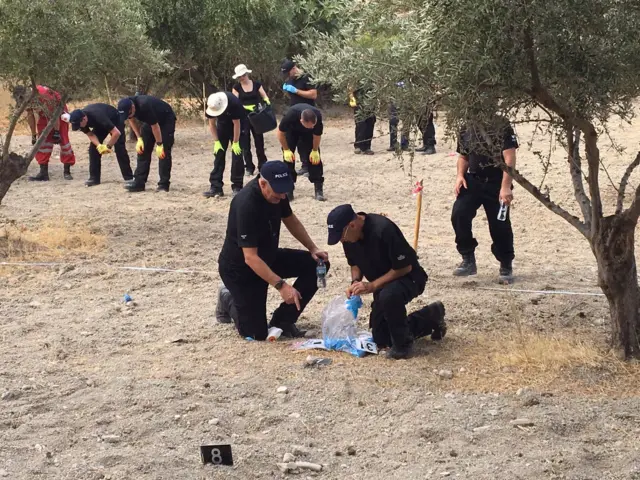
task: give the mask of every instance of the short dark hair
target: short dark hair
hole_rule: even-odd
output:
[[[302,116],[301,117],[304,122],[310,122],[315,124],[317,121],[317,116],[313,110],[311,109],[307,109],[302,112]]]

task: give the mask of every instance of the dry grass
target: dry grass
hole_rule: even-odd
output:
[[[68,221],[63,218],[56,218],[48,220],[36,229],[30,229],[12,222],[0,226],[0,257],[7,261],[20,262],[49,261],[59,259],[72,254],[94,254],[102,249],[106,242],[106,237],[85,224]]]

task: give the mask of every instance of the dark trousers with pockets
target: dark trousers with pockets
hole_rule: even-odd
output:
[[[499,195],[501,184],[501,179],[488,179],[467,173],[465,177],[468,189],[462,188],[453,206],[451,220],[456,235],[455,239],[458,252],[463,255],[473,253],[478,244],[472,233],[472,222],[479,208],[483,206],[488,220],[490,233],[493,242],[491,248],[492,252],[499,262],[511,262],[514,257],[514,239],[508,211],[506,221],[497,220],[497,216],[500,208]]]
[[[398,141],[397,137],[399,121],[397,108],[393,103],[389,107],[389,120],[390,142],[390,147],[396,148]],[[401,141],[401,147],[405,149],[408,145],[408,140],[404,134],[402,134]]]
[[[362,111],[360,107],[356,107],[354,111],[355,123],[355,140],[354,147],[363,151],[371,150],[371,144],[374,133],[374,127],[376,122],[376,118],[373,114],[367,118],[362,118]]]
[[[120,128],[122,133],[115,144],[113,146],[119,167],[124,180],[129,180],[133,179],[133,175],[130,163],[130,159],[126,147],[126,137],[124,133],[124,129]],[[90,142],[89,151],[89,178],[93,179],[99,182],[101,181],[101,155],[94,144]],[[96,136],[101,144],[110,133],[94,130],[93,132]]]
[[[250,337],[256,340],[266,340],[268,331],[266,308],[266,303],[269,284],[256,275],[253,271],[226,266],[222,260],[219,266],[219,272],[223,282],[231,294],[235,310],[231,315],[239,333],[243,337]],[[306,306],[313,297],[317,291],[316,262],[308,251],[289,249],[278,249],[274,262],[270,266],[273,271],[282,278],[296,278],[293,287],[302,295],[300,303],[301,308],[299,312],[295,304],[287,304],[283,302],[274,312],[269,326],[281,327],[295,323]]]
[[[427,112],[419,118],[418,124],[420,129],[423,133],[423,147],[432,147],[436,145],[435,133],[435,129],[432,112]]]
[[[374,293],[374,299],[370,316],[370,328],[372,329],[373,339],[379,348],[385,348],[391,346],[398,348],[405,348],[411,345],[413,340],[430,334],[437,325],[437,319],[433,315],[432,310],[426,307],[416,311],[407,316],[406,305],[412,300],[424,292],[427,276],[424,270],[420,269],[390,283]]]
[[[160,125],[165,155],[165,159],[159,161],[159,179],[158,186],[169,188],[170,182],[172,163],[172,148],[174,143],[175,127],[175,118]],[[146,184],[149,174],[152,154],[153,154],[156,141],[151,128],[148,124],[143,124],[141,128],[141,132],[144,145],[144,152],[137,156],[137,166],[134,174],[135,180],[135,184],[142,185]]]
[[[223,178],[225,167],[225,161],[226,153],[230,146],[233,139],[234,129],[233,122],[224,122],[218,121],[217,126],[217,132],[218,138],[222,145],[222,149],[217,152],[214,157],[214,167],[210,174],[210,185],[213,190],[221,191],[224,185]],[[232,152],[231,177],[232,187],[235,191],[243,188],[243,178],[244,170],[242,154],[238,155]]]
[[[257,167],[258,172],[267,160],[265,150],[264,137],[262,134],[258,134],[248,119],[243,119],[241,125],[241,132],[240,143],[243,153],[245,169],[253,174],[256,168],[251,151],[251,135],[253,135],[258,163]]]
[[[287,145],[292,152],[297,152],[303,166],[308,166],[309,178],[308,176],[310,182],[315,184],[317,183],[321,184],[324,182],[323,173],[323,166],[322,161],[317,165],[312,165],[309,159],[313,146],[313,134],[310,132],[298,133],[300,132],[287,132],[286,137]],[[288,163],[289,169],[293,177],[295,182],[297,178],[297,174],[295,170],[295,163]]]

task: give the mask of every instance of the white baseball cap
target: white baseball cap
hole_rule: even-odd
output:
[[[220,116],[226,109],[228,105],[228,98],[225,92],[217,92],[209,96],[207,100],[207,107],[206,112],[209,116],[216,117]]]
[[[248,73],[252,73],[252,70],[250,70],[243,64],[239,64],[234,69],[235,73],[232,78],[236,79]]]

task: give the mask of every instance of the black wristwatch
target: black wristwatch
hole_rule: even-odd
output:
[[[283,286],[285,284],[285,280],[284,279],[280,279],[274,286],[274,287],[276,290],[280,290]]]

